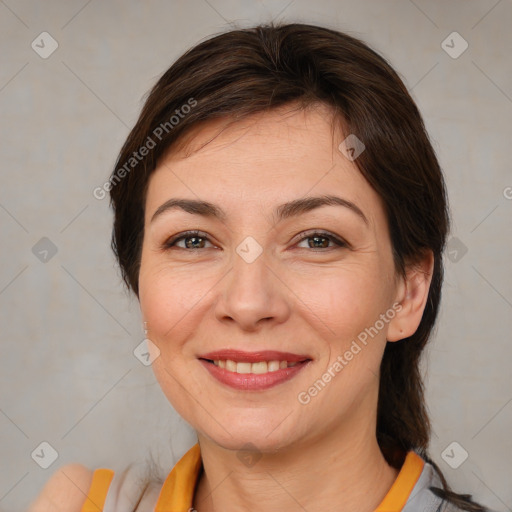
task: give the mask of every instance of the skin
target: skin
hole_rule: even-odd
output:
[[[80,464],[67,464],[53,473],[51,477],[45,484],[39,495],[32,502],[29,506],[26,512],[80,512],[92,482],[93,474],[92,470]]]
[[[428,292],[433,261],[430,254],[410,268],[404,278],[395,271],[386,216],[380,199],[358,170],[337,148],[346,135],[332,132],[329,111],[321,105],[305,110],[282,108],[242,120],[222,131],[225,120],[210,121],[195,129],[185,145],[164,157],[150,178],[146,199],[144,236],[139,279],[139,299],[143,318],[147,323],[148,337],[161,352],[152,365],[160,386],[174,408],[197,431],[204,465],[193,503],[198,512],[247,510],[372,511],[379,505],[399,473],[385,462],[375,436],[380,361],[387,341],[395,341],[413,334],[420,322]],[[308,355],[313,360],[291,379],[265,391],[236,391],[215,380],[197,359],[200,354],[227,348],[249,351],[276,350]],[[307,404],[299,403],[298,394],[306,390],[349,349],[353,340],[399,302],[401,308],[352,360]],[[346,207],[331,204],[276,223],[275,208],[283,203],[307,196],[336,195],[354,203],[362,211],[368,222]],[[226,212],[223,221],[174,209],[152,218],[157,209],[170,198],[200,199],[216,204]],[[197,242],[200,248],[186,248],[184,239],[171,249],[162,247],[171,236],[193,228],[208,234]],[[248,235],[261,245],[263,253],[249,264],[235,250]],[[339,247],[330,239],[322,239],[328,248],[312,247],[311,230],[327,231],[349,244]],[[250,441],[259,459],[254,465],[247,465],[236,455]]]

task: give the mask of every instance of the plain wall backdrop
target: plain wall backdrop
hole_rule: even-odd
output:
[[[150,452],[166,470],[195,442],[194,432],[174,413],[148,366],[144,366],[132,353],[144,338],[137,302],[124,291],[109,245],[112,217],[107,198],[98,201],[92,191],[106,182],[121,145],[139,114],[144,94],[183,51],[207,37],[234,26],[245,27],[273,19],[327,25],[363,39],[389,60],[401,75],[423,115],[446,176],[454,224],[445,256],[446,276],[440,319],[425,362],[428,404],[434,429],[430,452],[456,490],[470,492],[497,511],[512,511],[512,382],[510,363],[512,356],[512,176],[510,158],[512,110],[512,4],[510,0],[315,0],[238,1],[234,0],[140,1],[28,1],[0,0],[1,65],[0,69],[1,149],[0,226],[1,243],[0,288],[1,341],[0,384],[0,511],[23,511],[59,466],[72,462],[118,470],[131,462],[142,463]]]

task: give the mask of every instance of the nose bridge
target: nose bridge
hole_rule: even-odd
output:
[[[286,296],[274,274],[267,254],[254,238],[248,237],[237,246],[236,251],[233,255],[232,265],[230,276],[225,280],[220,299],[217,303],[216,312],[218,318],[231,318],[246,329],[254,329],[261,319],[273,319],[281,323],[285,318],[288,311]]]

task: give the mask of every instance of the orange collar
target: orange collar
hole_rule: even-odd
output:
[[[425,462],[419,455],[412,451],[408,451],[405,460],[395,481],[381,503],[374,512],[400,512],[404,507],[423,470]]]
[[[167,477],[162,487],[155,510],[155,512],[188,512],[192,507],[196,484],[202,467],[202,463],[199,444],[195,444],[177,463]],[[375,512],[398,512],[402,510],[422,472],[424,465],[424,460],[411,450],[407,455],[400,471],[394,483]]]

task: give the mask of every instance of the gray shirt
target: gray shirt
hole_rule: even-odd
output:
[[[115,473],[108,491],[104,507],[104,512],[153,512],[156,505],[163,482],[154,482],[144,489],[144,478],[145,466],[132,464],[123,471]],[[425,462],[423,469],[403,509],[395,512],[459,512],[461,509],[436,496],[428,487],[434,486],[441,489],[442,485],[439,477],[431,464]],[[138,500],[144,491],[142,499]]]

